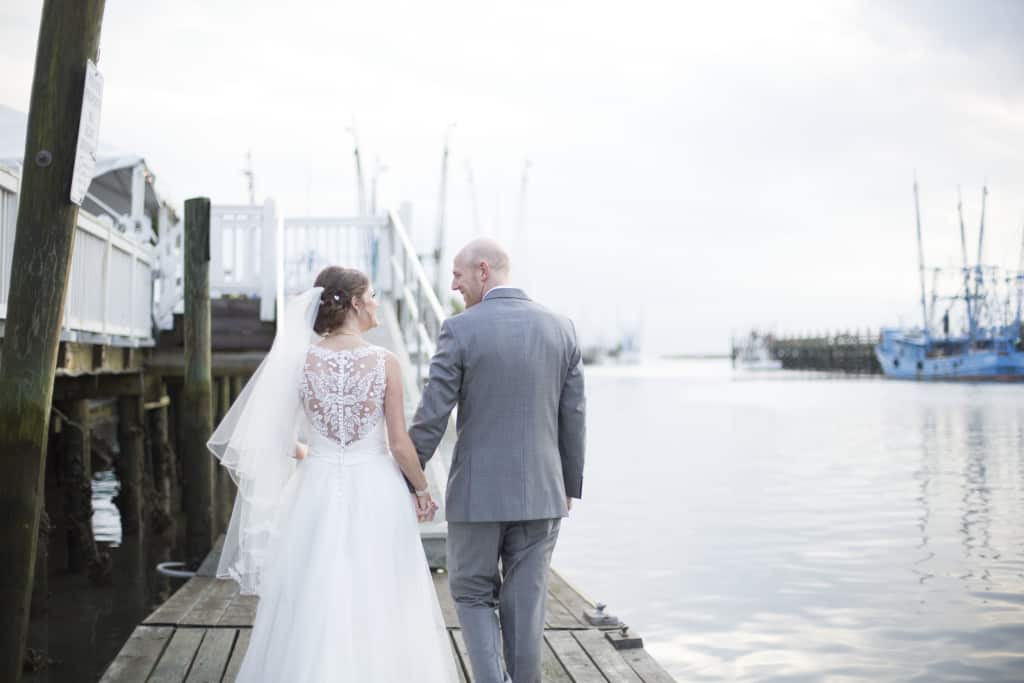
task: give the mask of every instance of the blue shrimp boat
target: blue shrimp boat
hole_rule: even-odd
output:
[[[1024,245],[1017,273],[1001,273],[998,268],[980,265],[984,235],[984,218],[987,190],[983,189],[977,265],[968,266],[962,201],[958,206],[963,257],[962,280],[957,292],[950,296],[940,296],[934,283],[930,304],[926,295],[925,276],[917,185],[915,180],[914,188],[921,288],[922,327],[914,329],[883,328],[875,353],[885,375],[894,378],[924,380],[998,381],[1024,381],[1024,344],[1022,340],[1022,303],[1024,299]],[[933,321],[939,302],[946,304],[941,320],[941,332],[934,330]],[[951,334],[951,323],[959,313],[962,329]],[[938,282],[942,269],[934,269],[934,282]]]

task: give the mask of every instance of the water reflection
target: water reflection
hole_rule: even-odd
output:
[[[122,537],[120,514],[112,499],[120,488],[112,470],[96,473],[93,482],[93,530],[100,549],[112,554],[113,572],[109,585],[95,586],[84,576],[58,569],[49,576],[48,612],[42,617],[33,619],[30,625],[29,646],[44,653],[53,661],[46,669],[22,677],[24,681],[34,683],[90,683],[97,681],[138,623],[184,582],[159,575],[154,569],[157,563],[171,559],[177,544],[166,538],[151,537],[142,542],[136,537]],[[61,539],[51,539],[51,543],[59,543]]]
[[[652,367],[632,376],[621,370],[588,374],[589,427],[586,497],[564,527],[554,564],[636,628],[679,680],[1024,681],[1024,562],[1022,441],[1024,397],[1019,386],[922,385],[873,379],[820,381],[785,372],[776,379],[733,381],[728,370],[712,363],[693,370],[676,364],[663,373]]]
[[[121,518],[118,509],[113,501],[120,488],[119,483],[113,470],[105,470],[94,475],[92,482],[92,498],[93,510],[92,525],[96,541],[100,543],[106,543],[110,547],[117,547],[121,544],[122,538]]]

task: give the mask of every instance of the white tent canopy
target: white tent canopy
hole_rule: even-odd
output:
[[[161,200],[153,186],[154,177],[141,156],[121,153],[101,141],[98,153],[95,174],[83,205],[84,210],[97,216],[109,216],[116,223],[126,228],[134,223],[134,232],[143,240],[149,241],[155,239],[158,228]],[[27,114],[0,104],[0,165],[20,170],[22,164],[27,132]],[[137,197],[133,204],[133,188],[144,188],[144,197]]]

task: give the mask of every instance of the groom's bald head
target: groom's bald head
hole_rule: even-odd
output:
[[[463,247],[455,257],[453,265],[453,276],[452,289],[460,292],[463,296],[467,308],[480,302],[490,289],[507,284],[510,273],[510,259],[507,252],[497,241],[487,238],[478,238]]]
[[[464,263],[471,266],[486,263],[494,275],[501,273],[507,279],[510,269],[510,259],[503,247],[495,240],[487,238],[478,238],[467,244],[456,256],[456,260],[462,259]]]

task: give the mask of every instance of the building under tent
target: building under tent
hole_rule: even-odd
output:
[[[136,264],[136,278],[145,282],[149,289],[148,301],[161,300],[161,293],[179,289],[181,284],[179,219],[175,211],[156,189],[155,177],[142,156],[120,152],[108,144],[100,143],[94,175],[82,205],[83,223],[112,229],[135,244],[146,256],[151,273],[142,274],[141,264]],[[0,188],[0,237],[6,246],[2,252],[3,298],[10,272],[16,216],[17,186],[20,178],[27,131],[27,114],[0,104],[0,166],[7,181]],[[87,253],[81,256],[87,259],[100,247],[101,236],[86,230],[82,238],[76,237],[76,251],[82,246]],[[171,324],[171,310],[161,313],[164,307],[158,305],[152,310],[158,327],[166,328]],[[152,343],[151,334],[145,334],[135,342]],[[141,313],[143,293],[138,291],[136,306]],[[97,264],[91,264],[92,271]]]

